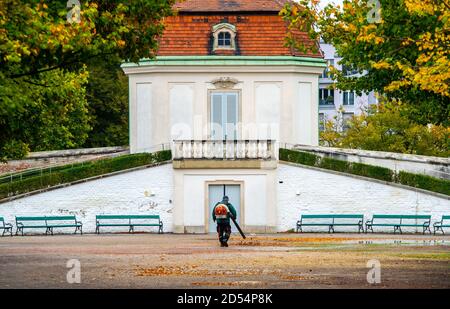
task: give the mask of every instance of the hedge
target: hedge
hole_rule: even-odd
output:
[[[46,170],[41,174],[34,174],[12,182],[0,184],[0,199],[8,197],[38,190],[62,184],[69,183],[88,178],[146,165],[153,164],[160,162],[171,160],[171,151],[167,150],[154,153],[148,153],[128,155],[112,158],[86,162],[73,165],[67,165],[51,170]]]
[[[450,196],[450,181],[448,180],[435,178],[430,176],[410,173],[401,171],[397,173],[388,168],[376,166],[353,162],[349,162],[327,157],[322,157],[310,153],[299,151],[284,149],[280,149],[279,156],[281,160],[336,171],[390,182],[397,183],[434,192],[445,194]]]
[[[416,174],[400,171],[397,177],[397,182],[405,185],[423,189],[444,194],[446,195],[450,195],[450,181],[442,179],[440,179],[425,175]]]

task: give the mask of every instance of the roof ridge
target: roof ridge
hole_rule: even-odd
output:
[[[174,8],[181,12],[276,12],[280,11],[289,0],[186,0],[181,2],[177,2],[174,6]]]

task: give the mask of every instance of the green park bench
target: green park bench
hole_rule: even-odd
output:
[[[444,235],[444,231],[443,228],[450,228],[450,215],[443,215],[441,219],[441,221],[436,222],[433,224],[434,232],[435,235],[438,230],[441,230]]]
[[[3,237],[5,233],[9,231],[11,237],[13,235],[12,232],[13,226],[9,223],[5,223],[4,218],[2,217],[0,217],[0,229],[3,230],[2,233],[2,237]]]
[[[16,235],[20,233],[24,236],[24,229],[46,229],[45,233],[47,236],[49,234],[53,235],[53,228],[75,228],[75,234],[78,230],[82,235],[82,223],[76,220],[76,216],[41,216],[39,217],[16,217],[16,224],[17,228]]]
[[[160,215],[96,215],[96,233],[100,235],[100,227],[128,227],[130,233],[134,232],[135,227],[159,227],[158,233],[163,234],[163,223],[160,219]]]
[[[335,232],[334,227],[339,226],[358,226],[358,232],[364,232],[363,224],[364,220],[364,215],[360,214],[312,214],[310,215],[301,215],[300,221],[297,221],[296,232],[303,232],[302,227],[307,226],[324,226],[328,227],[328,233]]]
[[[401,227],[421,227],[424,235],[427,230],[431,233],[430,227],[431,215],[373,215],[372,219],[366,222],[366,234],[369,229],[373,232],[373,226],[384,227],[394,227],[394,233],[398,232],[402,233]]]

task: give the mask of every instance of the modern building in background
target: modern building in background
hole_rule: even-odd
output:
[[[328,120],[333,120],[337,118],[342,126],[342,130],[346,128],[346,121],[354,115],[360,114],[372,104],[377,104],[377,99],[374,92],[360,96],[357,96],[355,92],[351,91],[343,91],[331,89],[334,81],[331,79],[327,68],[319,78],[319,117],[320,129],[323,130],[323,124]],[[357,72],[348,69],[339,63],[342,58],[337,53],[334,47],[330,44],[325,43],[321,40],[320,46],[328,66],[332,65],[336,68],[345,72],[347,76],[358,76]]]

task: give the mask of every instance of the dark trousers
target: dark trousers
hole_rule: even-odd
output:
[[[219,240],[221,243],[224,242],[226,243],[229,239],[231,232],[231,227],[230,223],[217,223],[217,229]]]

